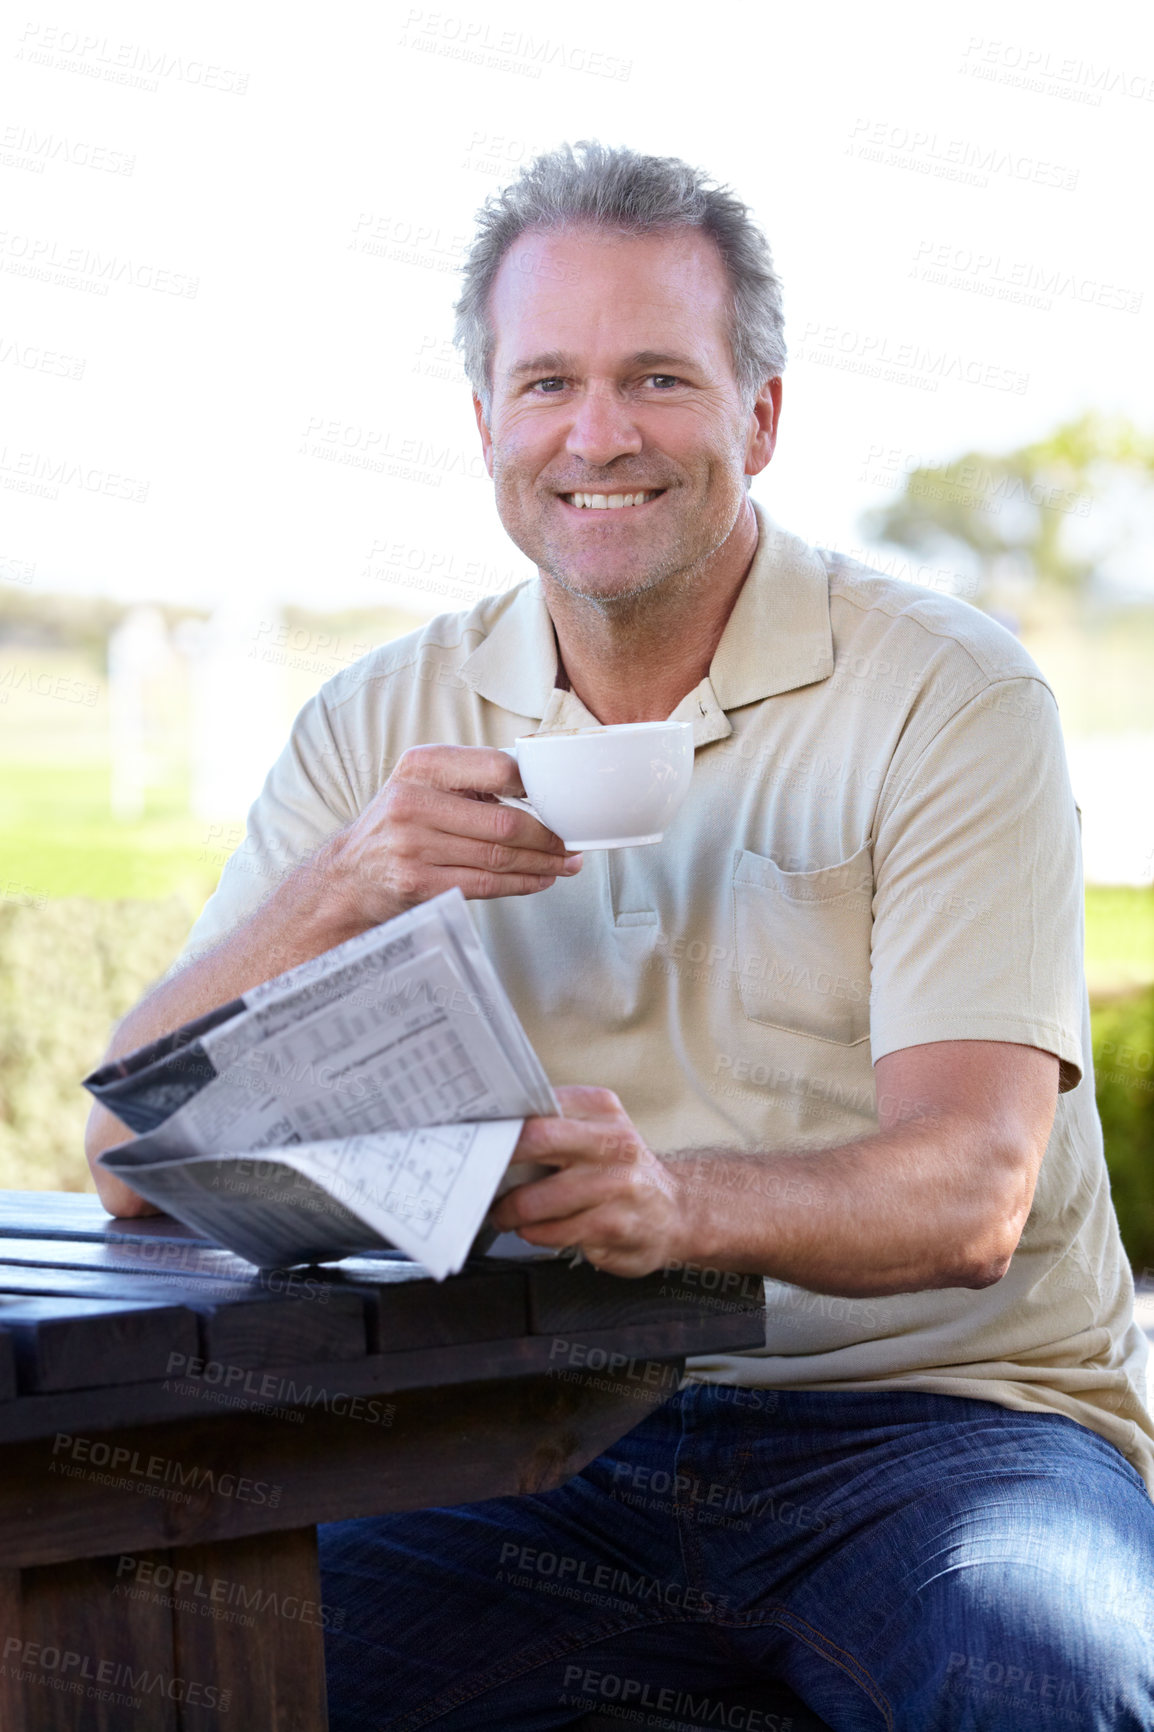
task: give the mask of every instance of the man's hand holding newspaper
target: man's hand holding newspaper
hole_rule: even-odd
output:
[[[101,1163],[151,1202],[255,1263],[266,1266],[335,1257],[393,1245],[440,1278],[461,1268],[495,1196],[546,1169],[508,1162],[526,1117],[556,1115],[557,1100],[476,934],[460,890],[449,891],[340,945],[90,1076],[84,1086],[139,1136],[102,1154]]]

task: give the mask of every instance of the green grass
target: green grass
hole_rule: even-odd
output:
[[[1089,886],[1086,891],[1086,925],[1085,948],[1087,981],[1091,998],[1104,998],[1132,991],[1154,983],[1154,886],[1139,887]]]
[[[0,898],[8,900],[69,898],[154,900],[177,896],[197,910],[213,890],[229,848],[221,848],[221,834],[229,826],[212,826],[187,816],[184,789],[176,786],[153,793],[142,819],[119,822],[110,815],[109,772],[106,765],[4,764],[0,766]]]

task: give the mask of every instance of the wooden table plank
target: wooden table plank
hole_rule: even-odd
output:
[[[0,1236],[103,1239],[195,1241],[207,1243],[201,1234],[168,1216],[150,1216],[119,1218],[110,1216],[95,1195],[89,1193],[0,1190]]]
[[[417,1279],[432,1282],[434,1278],[419,1264],[396,1253],[357,1256],[320,1264],[303,1264],[284,1269],[261,1269],[227,1251],[202,1241],[171,1241],[97,1240],[14,1236],[0,1239],[0,1275],[7,1268],[65,1269],[213,1283],[218,1286],[311,1296],[319,1282],[334,1281],[343,1284]],[[511,1260],[479,1261],[468,1266],[467,1274],[496,1281],[520,1273],[529,1264]]]
[[[369,1349],[376,1351],[505,1338],[528,1330],[524,1274],[521,1265],[477,1266],[440,1284],[420,1264],[394,1259],[349,1258],[338,1264],[258,1271],[245,1263],[242,1274],[226,1265],[220,1274],[199,1263],[189,1272],[180,1257],[170,1272],[154,1273],[151,1255],[146,1258],[147,1273],[138,1272],[137,1249],[77,1242],[0,1240],[0,1291],[94,1297],[160,1299],[198,1306],[209,1318],[206,1354],[246,1365],[292,1358],[354,1357],[366,1350],[365,1321],[367,1316]],[[241,1313],[239,1300],[271,1300],[285,1293],[285,1312]],[[200,1305],[198,1287],[223,1303]],[[286,1307],[308,1301],[310,1314]],[[356,1318],[341,1334],[338,1320]]]
[[[420,1264],[399,1256],[358,1256],[328,1263],[261,1269],[230,1252],[203,1242],[69,1239],[0,1237],[0,1279],[8,1269],[30,1268],[51,1271],[68,1270],[210,1284],[223,1292],[257,1290],[294,1297],[314,1297],[324,1281],[342,1284],[420,1280],[432,1283],[434,1278]],[[507,1283],[513,1273],[520,1279],[521,1263],[494,1261],[491,1266],[483,1262],[469,1266],[469,1274]]]
[[[361,1258],[350,1258],[330,1270],[334,1292],[347,1284],[367,1296],[370,1352],[508,1339],[528,1332],[528,1306],[524,1273],[520,1267],[474,1267],[442,1282],[435,1282],[420,1265],[400,1262],[373,1264]]]
[[[111,1387],[165,1376],[174,1356],[195,1354],[200,1346],[197,1320],[192,1312],[174,1305],[80,1299],[0,1297],[0,1323],[13,1343],[20,1392],[45,1393]]]
[[[204,1279],[248,1283],[258,1274],[253,1265],[232,1253],[198,1240],[145,1239],[95,1241],[11,1236],[0,1240],[0,1263],[16,1265],[175,1276],[192,1281]]]
[[[251,1271],[246,1280],[186,1279],[179,1275],[141,1275],[129,1270],[0,1262],[0,1293],[177,1302],[197,1309],[205,1319],[205,1355],[248,1365],[331,1356],[344,1359],[375,1351],[504,1338],[528,1331],[524,1278],[519,1270],[494,1270],[458,1276],[445,1283],[436,1283],[420,1265],[397,1261],[374,1263],[352,1258],[344,1265],[283,1271]],[[278,1301],[277,1288],[289,1296]]]
[[[200,1325],[200,1356],[248,1367],[274,1362],[307,1361],[325,1357],[341,1361],[362,1356],[367,1350],[366,1309],[370,1299],[357,1289],[314,1282],[313,1303],[304,1298],[280,1298],[255,1279],[246,1283],[189,1281],[176,1277],[135,1275],[131,1272],[0,1264],[0,1323],[5,1296],[36,1295],[64,1300],[180,1305],[197,1314]],[[293,1289],[303,1294],[307,1289],[302,1281]]]
[[[203,1416],[174,1425],[137,1426],[86,1437],[78,1432],[5,1446],[0,1453],[0,1529],[9,1568],[218,1542],[359,1515],[464,1502],[558,1486],[642,1419],[669,1391],[620,1377],[586,1376],[563,1382],[543,1375],[403,1392],[390,1405],[386,1424],[360,1423],[316,1408],[308,1411],[299,1425],[258,1415]]]
[[[446,1283],[434,1283],[419,1264],[351,1258],[336,1264],[278,1273],[281,1280],[307,1284],[320,1296],[361,1286],[368,1290],[369,1347],[374,1351],[446,1344],[455,1340],[496,1340],[528,1330],[536,1334],[564,1334],[576,1327],[601,1327],[681,1316],[752,1314],[765,1304],[761,1278],[707,1270],[660,1272],[638,1279],[623,1279],[583,1265],[553,1260],[477,1260]],[[191,1281],[231,1282],[238,1292],[273,1279],[272,1271],[258,1271],[227,1253],[208,1246],[96,1244],[46,1240],[0,1241],[0,1291],[4,1290],[7,1269],[23,1266],[141,1279],[163,1267],[165,1279],[180,1277],[183,1285]],[[245,1363],[258,1363],[259,1352]]]
[[[635,1384],[661,1388],[663,1400],[676,1390],[662,1363],[702,1353],[739,1350],[764,1343],[762,1314],[721,1319],[697,1317],[627,1329],[591,1330],[568,1337],[527,1336],[504,1342],[464,1344],[375,1355],[334,1367],[328,1363],[269,1367],[227,1376],[214,1367],[211,1378],[189,1376],[186,1368],[175,1368],[163,1383],[141,1383],[110,1390],[79,1391],[67,1396],[27,1396],[0,1406],[0,1443],[75,1431],[96,1432],[130,1425],[199,1418],[214,1408],[218,1411],[348,1408],[403,1391],[547,1374],[559,1383],[588,1375],[618,1373]]]
[[[564,1334],[575,1329],[608,1328],[621,1321],[632,1323],[681,1317],[748,1313],[765,1309],[764,1283],[761,1277],[694,1269],[658,1271],[641,1278],[622,1278],[599,1270],[585,1262],[576,1266],[546,1261],[525,1265],[525,1276],[528,1287],[530,1327],[533,1333]]]
[[[259,1296],[264,1289],[253,1283],[250,1288],[233,1281],[202,1280],[182,1282],[179,1277],[134,1274],[130,1272],[63,1268],[41,1265],[8,1264],[0,1260],[0,1294],[53,1296],[96,1299],[138,1297],[144,1302],[152,1301],[184,1303],[189,1297],[207,1304]]]
[[[198,1244],[217,1249],[224,1249],[199,1231],[169,1216],[112,1217],[94,1195],[87,1193],[0,1190],[0,1242],[5,1238],[37,1238],[132,1244],[158,1242]],[[360,1254],[367,1260],[407,1260],[404,1253],[394,1249],[383,1249]]]
[[[366,1308],[364,1299],[355,1291],[337,1292],[324,1303],[267,1297],[196,1307],[201,1320],[202,1352],[205,1359],[244,1369],[264,1366],[272,1362],[284,1364],[321,1359],[341,1363],[362,1358],[367,1350]]]

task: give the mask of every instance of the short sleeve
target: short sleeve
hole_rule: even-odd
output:
[[[875,903],[871,947],[871,1053],[874,1060],[905,1047],[946,1040],[981,1039],[1030,1045],[1054,1053],[1060,1061],[1060,1092],[1075,1088],[1085,1069],[1080,1038],[1084,1000],[1083,937],[1084,915],[1079,830],[1055,701],[1042,680],[1025,676],[996,681],[950,718],[906,767],[891,766],[892,783],[883,790],[874,842]]]
[[[355,818],[359,806],[335,739],[322,692],[299,712],[287,743],[248,814],[244,839],[226,862],[218,885],[193,927],[174,969],[209,949],[252,914],[279,883],[329,837]]]

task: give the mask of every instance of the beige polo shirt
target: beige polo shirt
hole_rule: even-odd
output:
[[[552,1081],[612,1087],[653,1148],[818,1149],[876,1128],[875,1060],[899,1048],[944,1040],[987,1039],[1032,1045],[1058,1055],[1062,1092],[1029,1219],[1006,1277],[983,1291],[952,1289],[869,1299],[832,1298],[768,1280],[765,1347],[690,1362],[694,1377],[741,1386],[926,1390],[1065,1414],[1110,1438],[1154,1487],[1154,1430],[1145,1405],[1146,1341],[1133,1320],[1132,1285],[1111,1203],[1092,1086],[1078,825],[1052,692],[1012,635],[968,604],[882,576],[784,533],[759,511],[760,546],[707,676],[673,713],[694,723],[696,757],[691,793],[660,845],[587,855],[582,873],[536,896],[471,903],[478,929]],[[359,814],[409,745],[442,742],[505,748],[521,733],[590,724],[593,718],[573,693],[555,689],[556,641],[540,587],[533,581],[379,648],[329,681],[304,709],[248,818],[248,833],[191,934],[186,955],[212,944],[255,908],[276,878]]]

